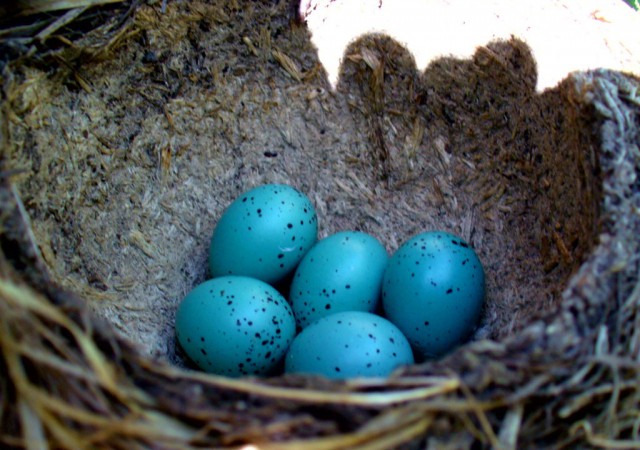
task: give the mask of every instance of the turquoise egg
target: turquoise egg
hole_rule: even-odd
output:
[[[329,378],[342,379],[357,377],[388,377],[392,371],[401,366],[413,364],[414,360],[411,348],[406,338],[398,328],[386,319],[371,313],[356,311],[336,313],[322,318],[309,325],[296,336],[285,357],[285,372],[322,375]]]
[[[482,309],[485,293],[485,279],[483,267],[474,250],[464,240],[448,232],[437,231],[418,234],[402,245],[391,257],[383,280],[382,301],[386,317],[402,331],[419,354],[426,358],[440,357],[465,341],[477,325]]]
[[[197,286],[183,299],[177,310],[175,328],[178,342],[187,355],[192,360],[204,371],[225,376],[260,375],[267,374],[280,364],[295,334],[295,322],[291,309],[285,299],[271,286],[257,279],[238,276],[227,276],[209,280]]]
[[[374,237],[364,232],[352,231],[343,231],[320,240],[306,254],[297,268],[291,284],[289,298],[298,326],[302,328],[322,317],[341,311],[374,311],[379,301],[382,279],[388,260],[388,254],[383,245]]]
[[[290,186],[279,184],[267,184],[251,189],[234,200],[223,213],[215,228],[210,242],[209,265],[211,276],[236,275],[253,277],[271,284],[279,282],[293,271],[306,253],[317,240],[317,218],[315,210],[309,199],[302,193]]]

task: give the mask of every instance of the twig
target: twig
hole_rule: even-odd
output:
[[[44,260],[37,244],[37,241],[34,234],[32,230],[31,221],[27,212],[14,184],[10,183],[11,192],[14,198],[21,219],[23,223],[26,230],[27,237],[33,253],[37,260],[40,265],[44,265]]]
[[[30,15],[40,13],[87,7],[123,2],[125,0],[44,0],[31,0],[21,4],[16,14],[23,15]]]
[[[42,41],[46,40],[50,35],[54,33],[61,28],[67,25],[73,21],[87,10],[89,8],[86,6],[67,11],[64,15],[60,17],[54,22],[38,33],[35,37],[37,40]]]

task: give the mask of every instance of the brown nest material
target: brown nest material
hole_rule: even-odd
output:
[[[578,447],[637,448],[640,437],[640,84],[635,76],[604,70],[574,74],[552,89],[537,94],[535,63],[526,44],[517,40],[488,43],[468,59],[440,58],[419,74],[408,52],[384,36],[365,36],[348,48],[336,92],[329,88],[305,28],[288,20],[287,5],[254,2],[213,5],[196,2],[129,8],[128,4],[112,6],[105,23],[72,39],[58,31],[58,40],[21,41],[10,61],[3,61],[0,277],[0,441],[5,448],[279,448],[329,449]],[[487,305],[472,341],[443,359],[402,369],[386,380],[333,381],[305,376],[229,379],[191,371],[175,346],[171,326],[177,301],[205,276],[206,248],[210,233],[226,204],[242,190],[263,182],[288,182],[307,192],[318,208],[322,236],[341,229],[360,229],[379,236],[391,251],[418,230],[442,228],[461,234],[476,248],[487,269]]]

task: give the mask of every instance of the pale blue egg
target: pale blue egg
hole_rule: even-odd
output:
[[[343,231],[332,235],[317,242],[304,257],[297,268],[291,284],[289,297],[298,326],[302,328],[320,318],[337,312],[348,311],[374,311],[379,301],[382,279],[388,260],[388,254],[383,245],[374,237],[364,232],[352,231]]]
[[[271,284],[277,283],[293,271],[306,253],[317,240],[317,216],[311,201],[302,193],[290,186],[278,184],[267,184],[252,189],[241,195],[229,205],[222,215],[214,230],[210,243],[209,258],[210,273],[212,277],[227,275],[237,275],[253,277]]]
[[[177,310],[175,327],[178,342],[189,358],[205,371],[225,376],[260,375],[267,374],[280,364],[295,334],[295,321],[291,310],[285,299],[271,286],[257,279],[237,276],[227,276],[209,280],[197,286],[183,299]]]
[[[285,358],[285,373],[315,374],[337,379],[343,379],[357,377],[387,377],[398,367],[414,363],[412,350],[406,338],[398,328],[386,319],[371,313],[354,311],[336,313],[322,318],[309,325],[296,336],[289,349]]]
[[[426,358],[430,358],[442,356],[466,340],[477,324],[481,313],[485,294],[485,279],[483,267],[475,252],[465,241],[450,233],[438,231],[419,234],[402,245],[391,257],[383,279],[382,300],[386,317],[401,329],[417,352]]]

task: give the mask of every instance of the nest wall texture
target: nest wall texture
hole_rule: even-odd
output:
[[[4,76],[1,268],[2,438],[6,445],[21,447],[47,441],[53,448],[226,447],[252,443],[262,447],[365,448],[471,446],[475,443],[502,448],[589,445],[630,445],[640,434],[639,354],[640,152],[638,79],[607,70],[573,75],[553,89],[536,93],[536,65],[526,44],[517,40],[488,43],[467,60],[440,58],[419,74],[409,53],[387,36],[364,36],[347,49],[337,90],[331,91],[304,27],[290,22],[285,5],[260,4],[215,6],[194,2],[188,5],[171,4],[165,14],[145,5],[101,50],[67,50],[65,67],[49,72],[35,60]],[[176,303],[205,276],[209,235],[225,206],[244,189],[266,182],[288,182],[308,194],[319,212],[321,237],[343,229],[362,229],[380,238],[391,252],[415,232],[442,228],[462,235],[477,251],[487,271],[487,305],[472,341],[443,360],[401,369],[388,380],[337,382],[301,376],[232,380],[180,370],[186,363],[175,348],[172,326]]]

